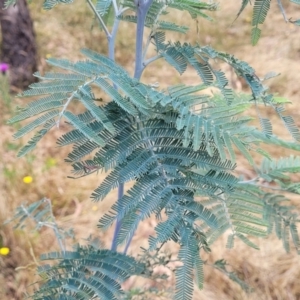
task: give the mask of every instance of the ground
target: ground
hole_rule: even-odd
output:
[[[64,131],[64,127],[52,131],[43,141],[34,152],[21,159],[16,158],[17,151],[27,139],[12,141],[12,135],[18,126],[7,126],[6,121],[14,112],[16,106],[26,103],[29,99],[6,96],[5,84],[1,78],[2,96],[0,122],[1,129],[0,150],[0,182],[1,190],[0,213],[0,224],[9,217],[17,206],[24,202],[31,202],[46,197],[52,200],[54,211],[60,226],[74,228],[78,241],[82,242],[89,234],[97,235],[109,248],[112,229],[104,233],[98,231],[96,225],[99,218],[110,206],[116,197],[116,192],[111,193],[102,203],[92,203],[89,197],[92,191],[100,182],[104,174],[92,175],[81,180],[74,180],[67,178],[71,169],[63,162],[69,149],[59,148],[54,144],[56,139]],[[191,31],[187,36],[169,35],[169,40],[187,40],[201,44],[210,44],[218,50],[228,52],[247,62],[255,68],[260,78],[271,70],[282,74],[268,82],[272,91],[292,100],[287,110],[300,126],[297,109],[300,96],[299,84],[300,80],[300,27],[285,23],[275,1],[266,22],[262,27],[262,37],[257,46],[250,46],[251,8],[247,9],[234,23],[235,16],[239,8],[238,1],[230,0],[220,4],[220,10],[213,14],[216,21],[212,23],[206,21],[190,22]],[[272,236],[268,239],[255,239],[261,250],[257,251],[237,242],[233,250],[225,250],[226,238],[218,240],[213,247],[213,252],[205,258],[209,261],[225,258],[245,281],[255,289],[253,293],[247,294],[236,285],[221,274],[207,267],[205,269],[205,285],[202,291],[195,290],[195,299],[231,299],[259,299],[263,300],[276,299],[300,300],[300,286],[297,281],[300,276],[300,259],[293,250],[287,255],[283,249],[281,241]],[[103,33],[98,29],[96,21],[90,18],[91,14],[85,3],[76,2],[70,6],[62,5],[49,12],[42,10],[40,0],[29,4],[33,19],[39,48],[39,68],[42,73],[50,68],[46,65],[46,57],[62,57],[74,60],[82,57],[79,52],[80,48],[86,47],[104,53],[106,52],[106,41]],[[34,281],[35,259],[42,252],[58,249],[54,237],[48,229],[36,234],[29,229],[13,231],[12,226],[0,226],[0,233],[3,238],[3,244],[11,249],[9,256],[0,256],[0,298],[4,300],[20,299],[27,285]],[[182,82],[196,84],[199,80],[195,73],[188,72],[181,77],[175,76],[174,70],[168,67],[161,61],[149,67],[141,80],[150,83],[160,82],[162,86]],[[131,71],[133,67],[133,33],[128,36],[128,32],[134,32],[133,24],[124,24],[119,35],[116,57],[118,62]],[[135,254],[141,245],[146,245],[148,235],[152,233],[156,221],[152,219],[142,224],[135,237],[128,253]],[[275,132],[287,139],[291,138],[271,111],[266,111],[267,116],[273,120]],[[297,18],[296,5],[283,1],[287,8],[287,16]],[[249,177],[252,174],[244,160],[240,159],[238,171]],[[290,153],[274,146],[269,150],[273,156],[279,157]],[[233,75],[231,84],[239,91],[244,90],[244,84]],[[32,182],[23,182],[25,175],[33,178]],[[175,18],[179,21],[187,17],[179,14]],[[136,283],[130,280],[126,288]],[[169,285],[174,282],[170,277]],[[293,198],[296,204],[299,199]],[[171,251],[171,246],[165,250]],[[229,74],[231,70],[225,69]]]

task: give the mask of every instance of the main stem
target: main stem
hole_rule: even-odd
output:
[[[119,22],[119,18],[118,20],[116,16],[115,21],[113,26],[111,35],[107,36],[108,42],[108,50],[109,58],[115,61],[115,41],[116,35],[118,28]],[[117,250],[117,237],[119,232],[121,228],[121,220],[117,220],[116,225],[114,232],[111,248],[112,252]],[[124,193],[124,183],[121,183],[118,188],[118,202],[123,197]],[[117,90],[117,88],[114,84],[114,88],[116,88]]]
[[[135,63],[136,61],[135,67],[134,78],[139,79],[140,79],[141,76],[144,69],[143,61],[145,54],[143,50],[143,40],[145,23],[147,14],[150,7],[153,1],[154,0],[138,0],[137,3],[137,21],[136,42],[136,52]],[[126,254],[131,243],[134,233],[132,233],[129,238],[125,246],[124,253],[125,254]]]
[[[140,79],[141,76],[144,69],[143,62],[143,44],[144,28],[147,14],[150,7],[153,1],[154,0],[134,0],[137,8],[137,22],[136,39],[135,60],[135,64],[134,79]],[[121,228],[121,220],[117,220],[113,238],[111,250],[116,251],[117,247],[117,237]],[[118,202],[123,197],[124,193],[124,185],[125,184],[121,183],[118,188]],[[124,253],[126,253],[131,242],[133,237],[133,233],[127,242],[125,246]]]
[[[144,69],[143,62],[143,44],[144,28],[147,14],[150,7],[153,1],[154,0],[137,0],[136,4],[137,8],[137,21],[136,40],[135,61],[135,67],[134,78],[139,79],[140,79],[141,76]]]

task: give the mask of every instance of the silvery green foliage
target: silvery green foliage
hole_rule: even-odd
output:
[[[268,13],[270,9],[271,2],[275,2],[275,0],[255,0],[253,6],[252,24],[251,41],[253,45],[256,45],[259,40],[261,36],[261,28],[258,27],[264,23]],[[277,4],[282,14],[285,21],[285,22],[289,22],[299,26],[300,24],[300,19],[296,20],[292,20],[292,18],[288,18],[285,12],[284,5],[283,5],[281,0],[276,0]],[[251,4],[251,0],[243,0],[241,1],[242,3],[240,9],[237,15],[237,17],[242,13],[247,6]],[[290,0],[290,2],[300,5],[300,1],[298,0]]]
[[[180,245],[178,258],[183,264],[175,270],[176,281],[175,300],[191,299],[194,287],[194,276],[199,287],[203,286],[203,262],[200,255],[202,251],[210,251],[215,240],[229,230],[227,247],[232,248],[236,240],[241,241],[254,248],[258,248],[249,237],[265,237],[274,230],[288,252],[291,244],[300,252],[300,245],[297,224],[299,220],[294,208],[280,192],[300,193],[299,183],[292,182],[289,175],[300,171],[300,158],[292,156],[275,160],[259,145],[271,144],[299,151],[300,133],[292,118],[284,113],[284,106],[269,91],[252,67],[232,55],[218,51],[209,46],[165,41],[165,31],[186,32],[189,28],[163,20],[169,9],[187,10],[193,18],[201,17],[210,20],[210,12],[218,7],[210,1],[179,0],[169,1],[110,1],[98,0],[95,6],[89,1],[110,41],[111,36],[105,22],[109,14],[116,14],[112,32],[119,22],[137,23],[137,40],[143,38],[141,26],[150,28],[147,45],[154,45],[157,55],[147,59],[141,53],[144,49],[137,46],[136,69],[134,77],[111,59],[88,49],[83,49],[86,60],[74,62],[64,59],[49,59],[47,63],[60,69],[57,73],[34,74],[41,80],[23,93],[23,97],[39,96],[37,100],[30,103],[11,119],[10,123],[32,119],[13,136],[19,138],[35,130],[35,135],[19,152],[20,157],[31,151],[47,132],[66,120],[70,130],[58,139],[58,146],[74,145],[66,160],[73,165],[73,177],[83,177],[99,171],[111,171],[90,197],[95,201],[102,201],[111,190],[133,181],[133,186],[111,208],[99,221],[99,228],[106,229],[116,222],[121,225],[116,235],[116,244],[128,246],[134,233],[141,221],[153,216],[157,218],[156,235],[149,237],[149,251],[158,249],[164,244],[172,240]],[[109,250],[98,250],[78,247],[75,252],[55,254],[46,257],[60,259],[60,263],[53,267],[46,267],[40,270],[45,276],[46,283],[34,294],[33,299],[113,299],[112,291],[121,292],[119,282],[114,279],[126,280],[130,275],[145,273],[141,265],[128,256]],[[163,59],[182,75],[189,67],[198,74],[199,82],[192,86],[182,85],[170,86],[164,90],[140,81],[140,76],[147,65],[158,59]],[[273,134],[270,120],[262,116],[262,105],[272,107],[290,133],[295,142],[286,142]],[[225,72],[215,67],[217,61],[228,64],[249,86],[250,95],[238,95],[232,90]],[[260,35],[258,25],[263,23],[269,9],[270,0],[256,0],[254,4],[252,42],[256,43]],[[257,174],[252,180],[244,181],[234,172],[238,163],[236,156],[237,151],[246,158]],[[256,107],[261,128],[251,126],[252,117],[247,117],[246,112],[252,106]],[[112,262],[117,259],[121,263],[132,265],[132,272],[122,273]],[[69,105],[71,101],[79,101],[86,110],[79,114],[73,113]],[[95,88],[107,94],[108,104],[100,103],[94,93]],[[261,167],[255,166],[253,153],[262,155],[264,159]],[[62,1],[45,1],[45,8],[51,8]],[[270,185],[259,183],[262,178],[267,183],[277,185],[278,191],[270,190]],[[224,272],[226,263],[220,261],[215,267]],[[230,278],[243,285],[233,273],[225,272]],[[250,2],[243,1],[238,16]],[[107,270],[103,267],[106,263],[110,265]]]

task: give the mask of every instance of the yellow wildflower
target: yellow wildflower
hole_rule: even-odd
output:
[[[0,255],[1,255],[5,256],[9,254],[10,250],[8,247],[1,247],[0,250]]]
[[[49,158],[47,161],[47,163],[51,166],[55,166],[57,162],[55,158]]]
[[[93,211],[97,211],[98,209],[98,207],[97,206],[93,206],[92,209]]]
[[[26,176],[23,178],[23,182],[27,184],[28,184],[32,183],[33,179],[31,176]]]
[[[55,158],[51,158],[51,157],[47,159],[46,162],[46,168],[48,169],[54,166],[56,166],[57,162]]]

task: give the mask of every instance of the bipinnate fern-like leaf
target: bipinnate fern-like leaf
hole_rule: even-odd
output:
[[[107,15],[112,4],[112,0],[98,0],[96,3],[96,7],[95,5],[96,10],[99,14],[99,15],[103,17]]]
[[[205,141],[206,149],[211,157],[216,149],[224,162],[226,158],[225,151],[229,152],[230,158],[234,160],[233,144],[252,162],[251,156],[247,149],[247,138],[250,131],[245,127],[237,127],[251,119],[242,118],[233,122],[235,116],[244,111],[250,104],[249,100],[242,102],[235,98],[235,102],[228,106],[228,102],[232,102],[233,93],[228,94],[229,89],[223,88],[228,82],[221,73],[208,68],[210,73],[203,73],[203,80],[212,84],[212,76],[216,76],[217,84],[220,88],[226,102],[221,103],[219,99],[197,92],[205,89],[206,85],[191,87],[180,86],[169,88],[168,93],[157,91],[150,87],[137,82],[130,78],[127,72],[107,58],[89,50],[83,50],[84,54],[88,56],[92,61],[72,63],[65,60],[50,60],[51,64],[56,65],[73,72],[66,75],[64,80],[62,73],[49,73],[44,76],[45,81],[32,85],[32,89],[24,92],[23,96],[28,96],[48,93],[50,95],[37,100],[36,105],[30,104],[9,122],[13,123],[43,113],[43,115],[30,123],[16,133],[15,137],[18,138],[49,120],[59,123],[63,116],[79,130],[72,133],[86,136],[82,143],[90,140],[104,147],[106,139],[111,139],[110,135],[118,134],[113,124],[113,118],[108,116],[109,112],[104,106],[96,105],[95,99],[90,86],[95,85],[107,93],[120,108],[130,115],[137,116],[139,110],[145,115],[151,118],[159,111],[168,111],[172,105],[172,111],[177,111],[178,116],[175,127],[179,130],[184,129],[184,135],[183,146],[185,147],[192,141],[195,152],[199,149],[201,144]],[[247,64],[225,54],[217,52],[207,47],[195,49],[188,45],[182,46],[178,43],[174,49],[179,53],[198,70],[202,68],[200,63],[194,59],[195,52],[207,63],[207,56],[224,60],[246,77],[253,71]],[[92,115],[89,124],[85,124],[68,110],[68,105],[74,99],[79,100]],[[264,87],[256,88],[261,84],[253,75],[250,84],[253,94],[256,98],[265,97],[262,93]],[[292,120],[289,116],[282,116],[290,131],[297,138],[297,131]],[[269,127],[264,126],[263,128],[267,135],[270,135]],[[115,90],[111,83],[118,87],[119,91]],[[43,78],[41,74],[37,74],[38,78]],[[86,154],[93,151],[91,147]],[[217,100],[212,107],[213,100]],[[94,143],[93,149],[97,148]],[[61,107],[61,111],[56,109]]]
[[[255,73],[255,70],[245,62],[241,61],[233,56],[222,52],[219,52],[209,46],[201,47],[197,45],[194,47],[186,43],[182,45],[181,43],[177,42],[173,44],[164,42],[164,35],[160,32],[156,32],[153,37],[159,57],[163,57],[170,64],[181,74],[185,71],[188,65],[192,66],[206,86],[212,86],[218,88],[228,103],[230,105],[235,97],[232,90],[229,86],[229,81],[226,77],[224,72],[214,69],[210,63],[210,59],[215,61],[220,60],[228,64],[235,71],[237,75],[243,78],[250,87],[254,100],[260,100],[274,108],[290,131],[293,134],[295,130],[292,124],[292,118],[290,121],[290,116],[284,117],[280,114],[281,110],[280,106],[274,105],[273,96],[272,94],[268,94],[267,89],[263,84],[263,80],[259,79]],[[267,136],[270,132],[266,132]]]
[[[64,113],[64,116],[69,122],[89,139],[94,142],[101,146],[104,146],[105,144],[104,140],[103,140],[89,127],[84,123],[80,121],[78,117],[67,111],[67,112]]]
[[[285,173],[298,173],[300,170],[300,157],[291,156],[289,157],[285,157],[278,160],[269,160],[267,159],[263,160],[261,168],[262,176],[265,180],[271,181],[277,178],[287,180],[289,180],[289,176],[284,174]]]
[[[193,0],[176,0],[171,2],[170,1],[169,6],[170,8],[174,8],[179,10],[183,10],[189,12],[192,18],[197,18],[195,17],[200,16],[206,19],[211,20],[212,20],[212,18],[204,13],[205,10],[210,11],[216,10],[218,4],[201,2]]]
[[[259,24],[263,24],[270,8],[270,4],[271,0],[255,0],[254,5],[253,15],[252,22],[252,27],[253,25],[251,39],[253,45],[257,44],[261,34],[261,30],[258,27]]]
[[[37,118],[32,122],[26,125],[22,128],[16,133],[14,134],[14,138],[17,139],[34,130],[34,129],[47,122],[53,120],[54,117],[58,115],[59,111],[57,110],[53,110],[53,111],[45,113],[45,114]]]
[[[161,20],[160,17],[168,13],[168,8],[174,9],[182,11],[186,11],[190,14],[192,18],[196,18],[198,16],[211,21],[213,19],[204,12],[209,11],[213,11],[217,9],[217,4],[212,2],[208,3],[200,1],[190,0],[177,0],[168,2],[164,2],[156,0],[154,0],[147,14],[145,25],[155,31],[160,30],[169,31],[173,31],[181,33],[186,33],[189,28],[185,26],[178,25],[172,22]],[[131,10],[134,14],[122,15],[118,18],[124,21],[136,23],[137,19],[135,15],[136,8],[133,2],[125,0],[123,3],[124,7],[126,7]]]
[[[268,223],[268,232],[270,233],[274,230],[278,238],[281,239],[286,252],[290,252],[290,245],[292,242],[298,254],[300,254],[300,242],[298,229],[297,224],[299,223],[299,219],[298,215],[296,211],[296,207],[288,203],[288,199],[281,195],[276,195],[268,193],[265,193],[264,197],[265,209],[265,218]]]
[[[21,157],[25,155],[31,151],[36,147],[38,142],[57,124],[55,122],[52,118],[50,121],[45,123],[42,129],[35,133],[34,137],[30,139],[30,141],[24,146],[20,149],[18,153],[18,157]]]
[[[253,27],[251,31],[251,41],[253,45],[256,45],[259,40],[261,36],[261,29],[257,27]]]
[[[279,194],[271,194],[263,191],[253,185],[246,184],[248,188],[242,187],[246,185],[242,183],[241,187],[236,186],[236,192],[232,193],[222,205],[219,201],[203,201],[204,206],[208,208],[218,218],[218,226],[217,230],[211,227],[207,230],[202,225],[201,229],[204,230],[209,246],[223,233],[229,229],[233,233],[229,235],[227,242],[227,247],[231,249],[234,245],[234,240],[237,239],[243,242],[253,248],[258,249],[257,245],[250,240],[247,236],[254,236],[267,237],[274,229],[278,238],[282,240],[285,250],[289,253],[291,242],[299,254],[300,252],[300,240],[297,225],[299,221],[298,215],[294,206],[290,204],[288,199]]]
[[[97,299],[106,300],[119,299],[123,293],[121,285],[125,280],[134,275],[142,275],[145,271],[145,266],[129,256],[109,250],[95,248],[94,246],[83,247],[78,245],[73,251],[57,252],[49,253],[41,256],[41,260],[58,260],[59,262],[53,265],[43,265],[38,267],[38,273],[42,279],[42,283],[37,291],[30,297],[35,300],[42,299],[56,300],[61,299]]]
[[[53,8],[55,6],[59,4],[69,4],[73,2],[73,0],[44,0],[43,7],[45,10],[49,10]]]
[[[212,266],[221,272],[229,278],[240,286],[244,291],[248,292],[252,292],[253,290],[250,286],[246,284],[246,282],[240,279],[234,272],[226,270],[228,265],[227,262],[223,259],[213,262],[215,263]]]
[[[184,34],[187,33],[187,32],[189,28],[186,26],[181,26],[171,22],[159,20],[156,23],[157,29],[167,31],[171,31]],[[137,23],[137,17],[132,15],[128,15],[124,16],[120,16],[119,18],[123,21],[135,23]],[[145,26],[150,28],[154,22],[152,19],[147,16]]]
[[[193,284],[194,271],[194,267],[196,260],[199,256],[199,248],[197,240],[191,235],[184,238],[181,248],[178,253],[178,257],[184,265],[177,267],[175,274],[176,278],[176,293],[174,298],[175,300],[188,299],[192,298],[194,283]]]
[[[256,45],[259,40],[261,36],[261,30],[258,26],[264,23],[268,13],[270,9],[270,6],[271,0],[255,0],[254,3],[253,9],[252,24],[251,37],[251,41],[253,45]],[[285,10],[283,4],[281,0],[276,1],[281,12],[283,16],[285,22],[289,22],[296,25],[299,25],[299,20],[294,21],[290,19],[286,16]],[[250,0],[241,0],[241,6],[237,14],[236,19],[240,16],[240,14],[244,11],[248,4],[252,4]],[[300,5],[300,1],[298,0],[291,0],[289,1],[299,5]]]
[[[286,109],[282,106],[279,106],[275,109],[277,113],[282,120],[284,124],[284,125],[292,136],[296,141],[300,141],[300,132],[298,128],[295,123],[295,122],[291,116],[284,116],[283,113],[285,110]]]
[[[44,223],[49,222],[54,222],[54,218],[52,214],[52,210],[51,203],[49,199],[44,198],[44,199],[35,202],[28,205],[23,204],[19,207],[17,207],[15,214],[11,219],[5,222],[5,224],[15,221],[16,223],[15,227],[13,228],[22,228],[26,225],[25,223],[28,219],[32,219],[36,222],[37,226],[39,226]]]
[[[196,255],[194,259],[194,275],[195,273],[194,279],[196,284],[199,289],[201,289],[203,288],[204,278],[204,269],[203,271],[204,264],[200,256],[198,255]]]
[[[259,120],[261,125],[262,131],[267,135],[265,136],[269,137],[271,136],[273,132],[272,129],[272,125],[269,119],[259,117]]]
[[[227,243],[227,247],[231,248],[236,237],[250,246],[257,247],[247,241],[247,235],[265,237],[267,234],[267,223],[264,219],[264,206],[260,197],[253,194],[245,189],[241,188],[237,184],[236,191],[230,193],[225,199],[225,196],[218,200],[216,199],[214,203],[210,202],[208,207],[215,216],[216,214],[218,221],[218,228],[216,229],[210,227],[208,230],[203,227],[206,233],[209,246],[222,234],[228,229],[233,233],[229,237]]]
[[[94,120],[100,122],[108,132],[113,134],[115,130],[111,122],[107,117],[103,108],[95,104],[95,98],[89,85],[94,84],[98,86],[114,99],[117,104],[130,114],[137,115],[137,107],[145,113],[151,108],[149,101],[142,95],[140,91],[131,86],[132,80],[128,81],[129,75],[110,60],[88,50],[84,50],[83,53],[90,57],[93,61],[72,63],[65,60],[57,60],[53,59],[49,62],[64,69],[74,72],[76,74],[64,74],[47,73],[43,76],[37,72],[36,76],[45,80],[44,81],[31,85],[29,90],[24,92],[22,96],[46,95],[36,101],[34,105],[30,103],[16,116],[11,119],[8,123],[12,123],[27,119],[37,115],[42,115],[30,122],[16,133],[14,137],[19,138],[38,127],[48,122],[56,121],[58,125],[63,116],[70,122],[87,138],[92,140],[100,145],[104,146],[103,139],[97,136],[97,132],[93,131],[93,127],[89,127],[68,110],[69,103],[75,99],[81,101],[84,106],[90,111]],[[117,81],[119,89],[123,91],[123,95],[116,91],[109,82],[109,80]],[[113,74],[114,66],[120,71],[116,74]],[[105,72],[106,80],[102,77]],[[31,149],[34,144],[31,143]]]
[[[62,251],[64,250],[63,240],[69,237],[75,238],[74,237],[73,229],[65,230],[57,226],[55,218],[53,214],[52,209],[51,200],[46,198],[42,198],[44,199],[28,204],[22,204],[18,207],[17,207],[14,215],[11,219],[6,221],[4,224],[15,222],[14,229],[23,229],[27,225],[26,222],[28,220],[34,221],[36,226],[35,230],[39,230],[43,227],[51,228],[55,235]]]

